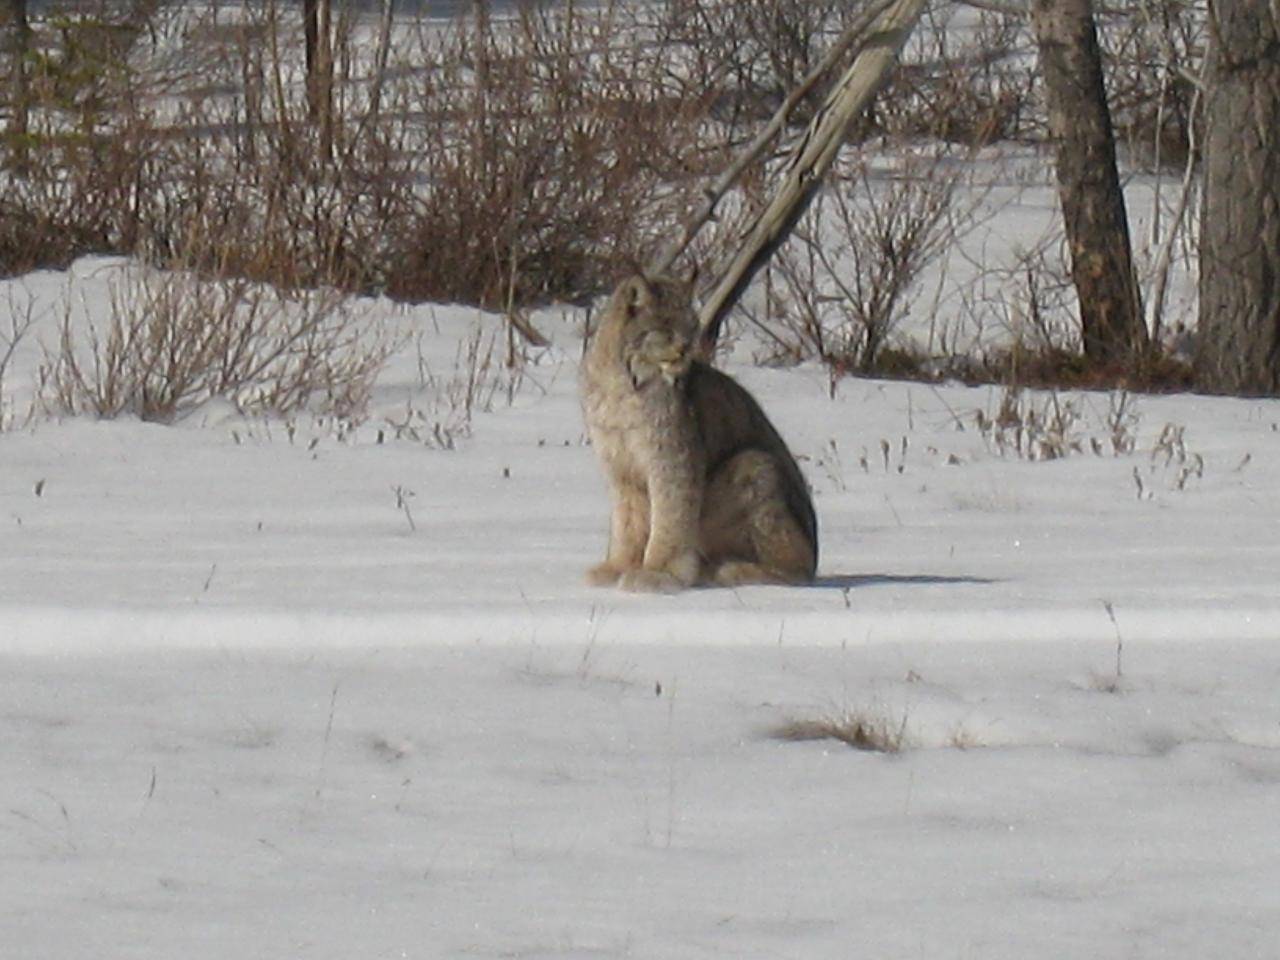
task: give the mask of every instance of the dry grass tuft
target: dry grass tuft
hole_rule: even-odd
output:
[[[804,742],[822,740],[836,740],[856,750],[881,753],[898,753],[906,749],[906,716],[896,722],[887,717],[873,715],[865,712],[847,711],[837,715],[815,718],[791,720],[771,732],[771,738],[792,742]]]

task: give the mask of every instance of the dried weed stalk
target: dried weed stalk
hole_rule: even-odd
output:
[[[11,287],[8,294],[7,303],[8,322],[6,328],[0,328],[0,433],[11,427],[13,415],[6,387],[7,376],[15,354],[21,344],[30,333],[36,322],[34,298],[28,294],[20,300],[16,288]]]

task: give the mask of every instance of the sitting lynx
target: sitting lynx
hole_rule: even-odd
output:
[[[817,560],[817,524],[807,486],[790,452],[756,401],[736,381],[694,357],[699,332],[688,294],[675,282],[633,276],[615,290],[584,360],[581,386],[585,420],[611,486],[612,518],[607,559],[588,573],[593,585],[617,584],[632,591],[675,591],[698,584],[802,583],[813,579]]]

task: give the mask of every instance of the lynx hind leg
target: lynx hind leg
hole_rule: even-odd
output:
[[[719,586],[730,587],[749,585],[792,585],[804,581],[798,578],[786,577],[779,572],[753,562],[732,560],[720,564],[713,572],[714,583]]]
[[[733,457],[716,472],[708,487],[701,529],[704,553],[708,557],[710,579],[722,586],[753,584],[796,584],[811,582],[815,573],[816,547],[788,507],[784,478],[775,460],[764,451],[748,450]]]
[[[609,586],[615,584],[629,572],[642,566],[645,548],[649,537],[649,509],[647,495],[640,489],[616,483],[611,490],[612,507],[608,553],[605,561],[589,569],[586,576],[588,584],[594,586]]]

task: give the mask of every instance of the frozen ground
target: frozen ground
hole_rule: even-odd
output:
[[[16,355],[5,386],[12,428],[0,437],[0,958],[548,957],[733,958],[1274,958],[1280,925],[1280,402],[1137,396],[1122,418],[1107,394],[1062,395],[1070,456],[1037,462],[1011,449],[1014,433],[978,429],[977,410],[995,417],[1001,390],[846,380],[832,399],[822,372],[734,366],[787,435],[815,489],[823,540],[818,585],[636,597],[582,587],[581,572],[603,554],[606,500],[575,400],[576,318],[547,312],[535,319],[559,344],[538,357],[510,405],[500,390],[464,431],[444,392],[460,372],[457,345],[495,322],[458,307],[386,311],[412,337],[382,378],[370,420],[352,431],[325,422],[253,422],[212,404],[173,426],[25,418],[42,341],[51,345],[62,300],[101,310],[115,263],[83,260],[68,275],[36,275],[2,285],[0,307],[32,296],[45,319]],[[831,740],[792,742],[774,735],[790,722],[859,719],[902,740],[898,754],[862,753]],[[452,424],[455,450],[393,434],[409,414],[425,440],[433,423]],[[1052,409],[1049,398],[1026,397],[1022,413]]]

